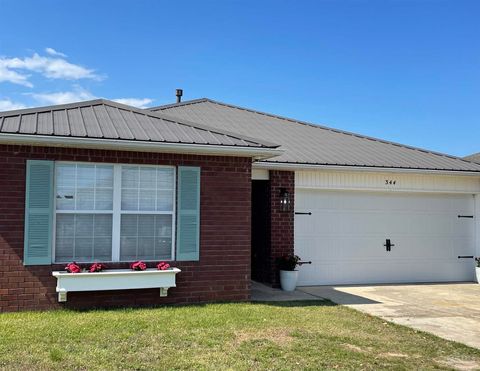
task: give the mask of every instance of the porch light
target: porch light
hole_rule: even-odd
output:
[[[291,198],[290,194],[287,190],[286,188],[281,188],[280,191],[280,205],[281,211],[282,211],[286,212],[291,211]]]

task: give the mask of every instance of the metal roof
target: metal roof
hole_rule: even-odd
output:
[[[151,108],[154,112],[162,112],[178,118],[206,124],[210,126],[249,135],[281,144],[284,153],[276,157],[266,160],[269,163],[299,164],[389,168],[453,171],[463,171],[480,172],[480,165],[452,156],[348,132],[261,112],[203,98],[195,100]]]
[[[468,161],[478,163],[480,164],[480,153],[476,153],[471,155],[463,157],[463,159]]]
[[[62,105],[0,112],[0,134],[35,135],[59,137],[105,139],[151,142],[240,147],[265,148],[275,148],[279,146],[266,141],[253,139],[246,135],[230,133],[219,128],[214,128],[180,119],[170,117],[162,113],[157,113],[102,99]]]

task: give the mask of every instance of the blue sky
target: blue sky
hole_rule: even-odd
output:
[[[44,1],[0,0],[0,109],[34,106],[103,97],[144,106],[174,102],[174,88],[184,88],[184,100],[205,97],[399,142],[461,156],[480,151],[480,2],[461,0],[414,0],[218,1]]]

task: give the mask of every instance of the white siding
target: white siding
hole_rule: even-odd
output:
[[[305,189],[348,190],[384,191],[401,192],[430,192],[453,193],[480,193],[480,176],[413,174],[384,172],[386,173],[333,171],[295,171],[295,187]]]

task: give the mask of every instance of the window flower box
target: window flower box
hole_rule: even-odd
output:
[[[58,294],[58,302],[67,302],[67,292],[92,291],[121,290],[132,289],[159,288],[161,297],[167,296],[168,288],[176,286],[176,276],[181,270],[177,268],[171,268],[167,270],[148,269],[143,271],[133,271],[129,269],[113,269],[100,272],[87,273],[69,273],[65,271],[53,271],[52,275],[57,278],[57,285],[56,290]]]

